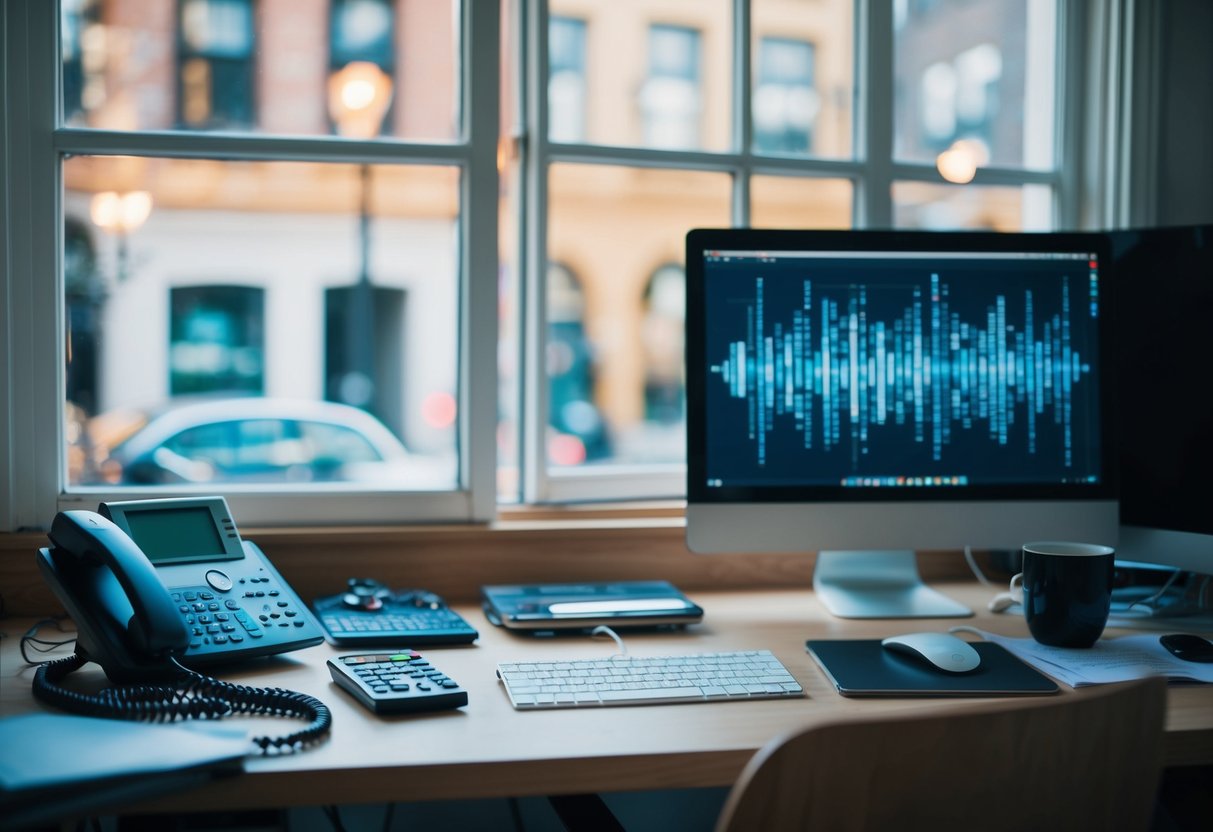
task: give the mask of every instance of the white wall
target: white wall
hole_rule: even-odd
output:
[[[359,272],[358,219],[350,214],[228,214],[154,207],[151,217],[128,241],[127,277],[116,280],[117,241],[96,231],[98,262],[111,288],[102,321],[98,410],[159,403],[168,397],[169,292],[172,287],[217,284],[254,286],[265,288],[265,395],[322,399],[324,392],[324,290],[354,283]],[[372,223],[371,278],[376,285],[403,289],[407,294],[404,327],[406,370],[400,384],[406,445],[418,451],[453,449],[453,429],[435,430],[421,419],[421,401],[432,392],[456,393],[458,271],[455,225],[445,220],[376,219]],[[87,221],[86,196],[68,194],[68,212]]]

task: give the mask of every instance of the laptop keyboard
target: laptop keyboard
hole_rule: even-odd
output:
[[[499,663],[496,671],[513,707],[519,710],[649,704],[731,701],[795,697],[805,697],[804,689],[769,650],[649,657],[616,656],[612,658],[535,662]]]

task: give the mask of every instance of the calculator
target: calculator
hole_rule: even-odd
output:
[[[340,656],[326,661],[334,682],[353,696],[368,709],[381,714],[433,711],[462,707],[468,703],[467,692],[414,649]]]

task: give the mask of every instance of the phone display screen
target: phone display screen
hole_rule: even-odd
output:
[[[203,562],[213,560],[230,560],[233,556],[225,547],[221,531],[216,524],[212,512],[206,506],[199,506],[124,512],[132,539],[153,563],[187,562]]]

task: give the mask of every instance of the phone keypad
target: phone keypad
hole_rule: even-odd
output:
[[[306,622],[292,602],[283,599],[281,590],[270,585],[270,578],[256,577],[239,581],[258,587],[243,590],[238,598],[220,598],[208,587],[174,588],[171,595],[189,631],[191,639],[187,653],[208,652],[211,648],[242,644],[247,640],[262,639],[275,628],[294,630],[305,626]]]

